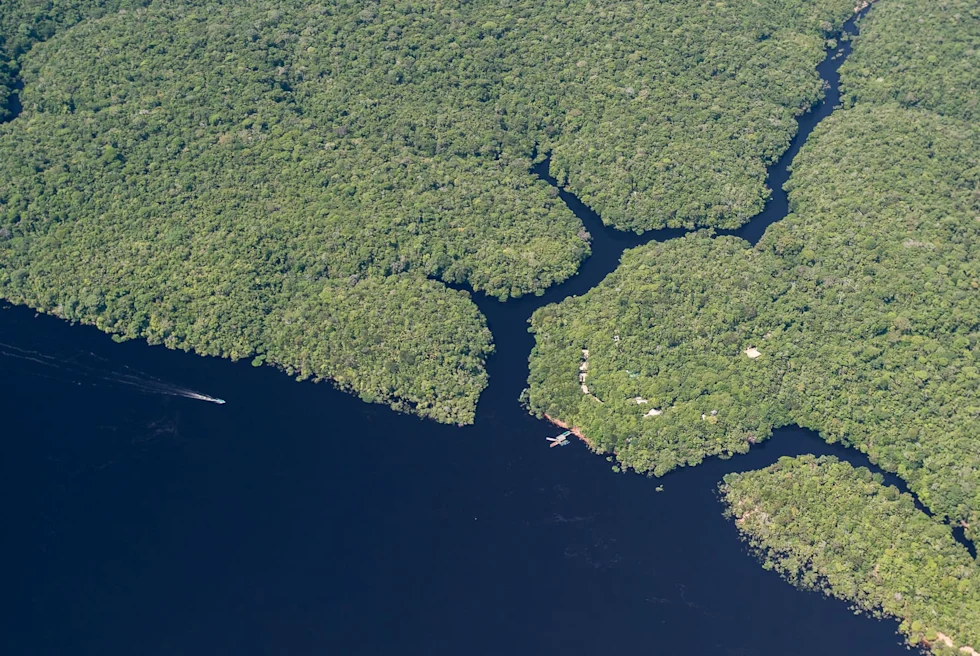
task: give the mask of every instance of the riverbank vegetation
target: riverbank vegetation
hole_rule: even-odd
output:
[[[960,519],[973,519],[980,508],[977,351],[978,283],[976,204],[978,136],[972,126],[932,114],[892,107],[854,110],[833,115],[814,135],[796,163],[791,191],[794,214],[771,228],[755,249],[732,237],[715,238],[703,233],[626,252],[620,268],[589,294],[538,310],[531,321],[537,342],[531,359],[530,407],[581,428],[602,451],[613,451],[626,466],[660,475],[679,465],[698,464],[705,456],[738,453],[770,435],[773,427],[796,423],[864,451],[879,465],[901,474],[929,506]],[[588,386],[594,398],[581,393],[577,375],[582,348],[589,348]],[[644,417],[650,407],[662,409],[662,416]],[[752,347],[762,355],[753,359],[745,353]]]
[[[900,629],[911,645],[929,646],[934,653],[963,655],[980,646],[980,570],[965,548],[956,542],[948,527],[917,509],[911,496],[883,484],[880,476],[829,457],[785,458],[763,470],[726,476],[720,491],[740,532],[763,559],[764,564],[800,587],[816,590],[843,599],[869,614],[900,619]]]
[[[483,362],[491,348],[484,322],[467,296],[441,283],[463,284],[501,299],[540,291],[571,276],[589,252],[588,234],[547,184],[529,173],[534,153],[552,152],[554,174],[601,210],[608,223],[639,230],[667,225],[740,225],[762,205],[766,164],[782,153],[795,129],[793,118],[821,95],[816,66],[828,36],[851,11],[851,0],[770,0],[749,6],[570,2],[381,3],[183,2],[123,0],[38,2],[23,0],[0,6],[7,92],[15,75],[24,84],[21,115],[0,129],[0,296],[129,338],[141,338],[203,353],[275,363],[299,375],[331,379],[363,395],[443,421],[468,423],[486,378]]]
[[[936,512],[975,527],[980,519],[980,377],[978,373],[980,298],[980,196],[980,135],[971,119],[978,67],[972,68],[972,83],[944,94],[941,103],[922,108],[864,91],[864,71],[888,68],[869,59],[878,52],[889,52],[888,39],[921,38],[917,51],[928,50],[930,31],[892,34],[921,15],[947,11],[949,20],[922,19],[944,30],[948,41],[977,43],[975,22],[952,19],[966,9],[922,1],[877,5],[843,71],[852,107],[834,113],[816,129],[794,163],[788,186],[792,215],[770,227],[755,249],[740,240],[703,233],[626,252],[620,268],[589,294],[538,310],[531,322],[536,336],[527,397],[531,409],[578,427],[603,452],[613,452],[623,465],[659,476],[676,466],[698,464],[704,457],[744,452],[778,426],[795,423],[867,453],[873,462],[902,476],[922,501]],[[891,85],[913,89],[927,69],[896,69]],[[588,396],[580,392],[578,369],[582,348],[589,351]],[[864,37],[877,46],[863,54]],[[658,408],[663,414],[645,417],[648,408]]]

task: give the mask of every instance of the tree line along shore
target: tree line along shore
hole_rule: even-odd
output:
[[[822,96],[816,65],[853,6],[852,0],[767,0],[754,4],[563,1],[322,3],[123,0],[40,2],[15,0],[0,6],[0,296],[129,339],[279,367],[301,379],[327,380],[364,398],[442,422],[472,423],[494,340],[465,287],[502,299],[537,293],[573,275],[590,252],[589,236],[552,188],[529,171],[537,153],[551,153],[551,174],[615,228],[640,232],[668,226],[700,230],[684,238],[628,251],[617,270],[592,292],[536,311],[527,406],[571,428],[624,467],[653,475],[745,451],[781,425],[798,424],[864,452],[875,463],[900,475],[935,518],[865,472],[829,460],[800,459],[727,480],[722,488],[737,526],[768,563],[798,585],[820,586],[864,609],[899,617],[908,640],[942,654],[977,647],[977,564],[951,540],[945,520],[964,524],[971,539],[980,520],[980,376],[978,372],[980,140],[976,130],[980,41],[977,7],[963,0],[880,0],[841,70],[843,107],[818,127],[792,166],[789,216],[771,227],[757,246],[712,232],[741,226],[764,206],[766,169],[788,147],[798,116]]]
[[[138,338],[200,353],[274,364],[301,378],[327,379],[365,398],[443,422],[469,423],[487,380],[484,363],[492,348],[485,322],[467,294],[445,286],[458,284],[502,299],[539,292],[573,275],[591,248],[582,224],[530,169],[534,153],[552,153],[552,173],[616,227],[640,231],[665,226],[738,226],[763,206],[765,167],[787,147],[798,115],[821,96],[821,82],[813,67],[823,58],[825,40],[851,12],[850,0],[769,0],[749,5],[578,1],[417,3],[118,0],[12,1],[0,6],[0,48],[5,95],[20,81],[22,113],[0,127],[0,296],[129,339]]]
[[[865,609],[898,617],[909,642],[942,653],[965,653],[978,646],[978,569],[970,554],[953,540],[948,522],[964,526],[974,540],[980,515],[980,381],[978,358],[980,303],[980,136],[976,128],[980,37],[977,8],[968,2],[882,1],[873,7],[841,72],[843,106],[818,126],[793,163],[788,185],[791,215],[770,227],[755,248],[734,237],[715,237],[708,231],[626,252],[619,268],[588,294],[537,310],[532,320],[535,339],[527,397],[529,408],[581,431],[598,452],[614,454],[619,466],[656,475],[715,456],[726,457],[746,451],[781,425],[797,424],[865,453],[872,462],[899,475],[935,517],[914,510],[907,498],[898,517],[882,506],[872,515],[854,515],[857,498],[890,499],[898,493],[843,463],[785,462],[766,471],[731,478],[724,487],[741,532],[793,582],[821,586]],[[922,558],[932,547],[911,528],[902,538],[890,529],[903,518],[940,540],[949,557]],[[581,350],[588,349],[588,395],[580,387]],[[905,575],[923,562],[927,567],[911,578]]]

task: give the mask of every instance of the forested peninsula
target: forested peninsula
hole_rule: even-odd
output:
[[[823,589],[865,611],[899,618],[908,642],[942,653],[968,653],[980,643],[980,572],[974,558],[954,540],[948,522],[961,524],[973,540],[980,517],[980,385],[978,365],[980,310],[980,135],[976,127],[980,70],[980,17],[975,3],[887,0],[874,6],[841,73],[844,107],[818,126],[794,162],[788,188],[791,215],[770,227],[757,245],[705,231],[626,252],[618,270],[588,294],[540,309],[531,320],[536,339],[526,399],[531,410],[575,429],[598,451],[614,454],[620,466],[660,476],[676,467],[744,452],[779,426],[796,424],[866,453],[872,462],[899,475],[934,517],[917,510],[912,501],[867,472],[830,459],[785,460],[764,471],[729,476],[721,489],[739,529],[773,567],[796,584]]]
[[[660,475],[679,465],[697,464],[706,456],[742,453],[778,426],[796,423],[867,453],[873,462],[900,474],[927,507],[956,521],[980,522],[980,376],[978,372],[978,319],[980,315],[980,266],[978,236],[980,136],[970,118],[975,110],[978,66],[972,66],[972,83],[964,84],[940,62],[932,68],[909,65],[935,41],[946,43],[943,51],[976,58],[980,50],[974,4],[906,0],[876,5],[841,72],[849,105],[818,126],[795,161],[788,186],[792,215],[770,227],[756,248],[738,239],[701,233],[628,251],[617,271],[587,295],[540,309],[532,319],[537,344],[531,358],[529,407],[578,428],[601,451],[614,453],[624,466]],[[912,22],[924,27],[913,32],[903,28]],[[890,47],[889,37],[905,46]]]
[[[735,522],[767,565],[801,587],[818,590],[853,603],[858,608],[871,614],[901,618],[900,630],[911,644],[928,645],[934,653],[960,656],[980,653],[970,645],[980,648],[980,572],[967,550],[955,541],[949,530],[915,507],[912,497],[882,483],[881,477],[830,457],[785,458],[764,470],[726,476],[721,491]]]
[[[766,0],[738,3],[477,0],[468,3],[119,0],[9,0],[0,5],[0,297],[129,339],[279,367],[300,379],[328,380],[364,399],[446,423],[472,423],[494,341],[470,291],[502,300],[538,293],[573,276],[590,252],[590,234],[531,166],[548,156],[551,176],[619,230],[688,229],[691,235],[625,252],[618,269],[591,292],[536,311],[526,403],[531,411],[568,427],[623,468],[656,475],[715,456],[743,453],[780,426],[798,424],[856,449],[904,480],[931,516],[871,473],[828,458],[786,459],[765,470],[728,476],[720,490],[737,527],[770,566],[796,584],[825,591],[872,613],[898,617],[909,643],[960,654],[980,645],[978,565],[952,535],[949,523],[961,524],[974,540],[980,520],[980,262],[977,255],[980,226],[980,9],[968,0],[880,0],[841,71],[843,107],[818,126],[793,164],[788,189],[791,215],[770,227],[757,245],[716,233],[743,225],[765,205],[766,167],[788,148],[799,115],[820,99],[822,82],[814,69],[855,7],[852,0]]]
[[[123,339],[142,338],[176,348],[276,365],[301,378],[328,379],[369,399],[444,422],[469,423],[487,378],[484,363],[493,346],[483,318],[460,284],[502,299],[540,291],[571,276],[589,252],[589,235],[548,185],[530,173],[534,153],[551,153],[552,173],[616,227],[638,231],[666,226],[736,227],[763,205],[765,167],[787,147],[799,115],[821,96],[821,82],[813,67],[823,58],[825,41],[852,11],[851,0],[769,0],[748,5],[582,1],[430,3],[113,0],[8,1],[0,4],[0,71],[7,122],[0,129],[0,296],[70,320],[91,323]],[[14,118],[9,96],[18,85],[22,112]]]

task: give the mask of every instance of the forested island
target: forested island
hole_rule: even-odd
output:
[[[617,227],[641,230],[665,226],[737,226],[759,210],[766,196],[764,167],[784,150],[797,125],[793,118],[819,98],[822,84],[814,70],[828,37],[851,12],[851,0],[773,0],[739,8],[686,3],[488,2],[421,5],[409,2],[313,4],[253,0],[235,3],[118,0],[114,2],[4,2],[0,12],[6,93],[20,80],[23,112],[0,130],[0,296],[116,334],[206,354],[268,362],[302,378],[328,379],[369,399],[446,422],[471,423],[479,392],[486,386],[484,360],[493,347],[482,318],[468,296],[442,283],[462,284],[502,299],[540,291],[572,275],[589,252],[589,236],[548,185],[530,173],[533,154],[551,152],[553,173]]]

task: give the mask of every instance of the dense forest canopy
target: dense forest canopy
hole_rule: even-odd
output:
[[[972,121],[980,120],[980,76],[976,73],[980,65],[980,5],[972,0],[942,0],[928,4],[917,0],[889,0],[869,14],[861,39],[861,46],[842,66],[842,97],[849,106],[857,102],[897,103],[904,107],[919,107]]]
[[[930,509],[975,527],[980,519],[980,334],[980,222],[980,134],[971,119],[978,67],[971,68],[974,83],[951,89],[935,107],[911,107],[863,90],[861,71],[878,70],[870,56],[889,51],[889,34],[904,43],[915,33],[923,48],[936,34],[904,31],[920,13],[947,12],[943,41],[978,44],[976,24],[953,19],[957,8],[924,1],[876,5],[843,73],[853,107],[836,112],[815,130],[795,162],[788,186],[792,215],[771,227],[755,249],[740,240],[700,234],[627,252],[619,269],[589,294],[538,310],[532,321],[536,335],[528,397],[532,409],[579,427],[601,452],[614,452],[624,465],[658,475],[709,456],[743,452],[778,426],[793,423],[818,430],[827,440],[844,442],[868,454],[872,461],[900,474]],[[947,75],[941,62],[933,68],[895,69],[892,87],[931,88]],[[585,389],[580,385],[583,349],[588,349]],[[862,50],[866,39],[876,45],[869,55]]]
[[[85,19],[101,17],[107,13],[124,9],[145,6],[150,0],[14,0],[0,3],[0,123],[12,117],[11,96],[18,85],[18,60],[35,44],[46,40],[59,31],[76,24]]]
[[[965,548],[954,540],[949,528],[916,509],[912,497],[882,483],[881,477],[830,457],[785,458],[763,470],[726,476],[721,493],[740,531],[763,558],[766,567],[777,570],[795,584],[851,601],[856,607],[876,615],[891,616],[901,620],[900,630],[912,645],[930,645],[934,653],[961,656],[974,646],[980,647],[980,570]]]
[[[139,337],[206,354],[273,362],[303,377],[328,378],[371,398],[443,421],[469,422],[486,377],[482,362],[492,347],[483,320],[468,297],[437,282],[460,283],[502,298],[540,291],[570,276],[589,253],[588,234],[547,184],[529,174],[534,153],[552,152],[553,171],[618,226],[639,230],[667,225],[738,226],[762,206],[766,165],[784,150],[797,125],[793,118],[821,95],[816,66],[828,36],[851,11],[851,0],[768,0],[748,5],[618,2],[319,3],[271,2],[19,0],[0,4],[5,90],[20,80],[23,113],[0,128],[0,296],[131,338]]]
[[[392,141],[430,155],[528,156],[536,142],[553,153],[557,173],[612,224],[639,230],[666,225],[739,225],[758,210],[766,193],[764,164],[780,155],[797,126],[792,118],[819,97],[821,83],[813,67],[822,58],[825,38],[849,13],[852,3],[839,0],[762,2],[737,7],[670,2],[553,2],[530,4],[503,2],[450,3],[433,7],[403,3],[330,3],[311,7],[252,1],[250,14],[275,11],[272,38],[290,40],[277,55],[287,69],[279,74],[316,106],[318,115],[345,129],[347,139],[367,139],[371,146]],[[59,18],[74,24],[87,9],[58,4],[42,13],[33,1],[9,6],[8,32],[36,22],[45,35]],[[114,0],[99,11],[138,4],[135,0]],[[131,14],[121,19],[140,31],[140,21]]]
[[[815,68],[835,30],[853,10],[853,0],[761,0],[753,3],[619,2],[594,0],[300,3],[265,0],[4,0],[0,10],[0,296],[131,339],[279,366],[300,378],[328,379],[368,400],[445,422],[471,423],[493,346],[486,322],[459,283],[502,299],[541,291],[571,276],[589,252],[589,236],[552,189],[529,173],[533,159],[550,153],[552,174],[617,228],[640,231],[667,226],[706,230],[625,253],[620,268],[589,294],[538,310],[527,397],[529,408],[568,424],[628,468],[659,475],[710,456],[744,452],[778,426],[796,423],[854,447],[904,479],[937,519],[872,475],[831,459],[787,459],[766,470],[727,477],[722,490],[740,529],[773,567],[801,586],[819,587],[868,611],[898,616],[909,641],[942,652],[980,643],[980,590],[976,564],[940,520],[962,521],[973,538],[980,518],[980,261],[977,256],[980,208],[980,9],[968,0],[881,0],[842,72],[844,107],[819,127],[793,164],[790,217],[770,228],[756,247],[712,231],[741,225],[764,206],[766,166],[784,152],[797,127],[794,118],[822,95]]]

